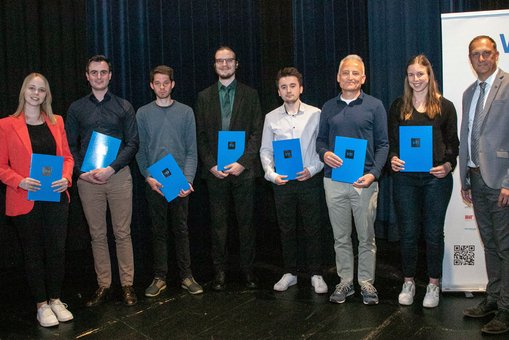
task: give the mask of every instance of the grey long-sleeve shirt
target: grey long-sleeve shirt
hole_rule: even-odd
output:
[[[154,101],[138,109],[136,116],[140,142],[139,150],[136,156],[137,161],[141,172],[145,177],[149,176],[147,168],[168,154],[172,155],[184,174],[188,182],[192,183],[195,176],[197,165],[197,152],[195,118],[193,110],[188,106],[175,100],[169,107],[160,107]]]

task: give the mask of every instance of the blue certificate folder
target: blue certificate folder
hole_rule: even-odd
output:
[[[400,156],[399,158],[405,162],[403,172],[428,172],[432,168],[433,162],[432,126],[400,126],[399,130],[400,150]]]
[[[336,136],[334,153],[343,160],[342,166],[332,169],[331,179],[335,181],[349,183],[353,183],[363,176],[367,145],[367,140],[337,136]]]
[[[218,154],[217,167],[218,171],[225,171],[225,166],[235,162],[243,155],[245,146],[245,131],[219,131],[218,136]]]
[[[303,171],[303,165],[301,149],[300,144],[300,139],[298,138],[296,139],[279,140],[271,142],[273,143],[274,160],[276,171],[279,175],[287,175],[286,180],[295,180],[297,176],[297,172]]]
[[[109,166],[116,158],[120,147],[121,141],[120,139],[113,137],[94,131],[93,131],[85,156],[81,169],[82,172],[86,172],[97,169]]]
[[[152,165],[147,169],[151,176],[164,186],[160,189],[169,203],[172,200],[177,197],[181,189],[185,190],[189,190],[189,183],[171,154],[169,154],[164,157]]]
[[[33,153],[31,160],[30,173],[29,177],[40,181],[41,185],[40,190],[33,192],[28,191],[28,200],[35,201],[42,201],[59,202],[61,193],[52,191],[54,190],[51,186],[52,182],[62,179],[64,157],[58,156]]]

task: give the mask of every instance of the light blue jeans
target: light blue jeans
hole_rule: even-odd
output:
[[[359,189],[355,188],[352,184],[332,181],[330,178],[324,178],[324,187],[330,220],[333,230],[337,272],[342,282],[353,282],[354,276],[354,255],[351,236],[352,230],[352,212],[359,242],[358,249],[358,282],[361,286],[365,283],[369,283],[373,284],[375,280],[376,250],[374,227],[374,222],[376,217],[376,213],[378,192],[378,183],[374,182],[367,188]]]

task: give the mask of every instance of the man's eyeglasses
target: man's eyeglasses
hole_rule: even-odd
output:
[[[231,64],[235,62],[235,58],[218,58],[220,59],[215,59],[215,63],[218,64],[225,64],[223,63]]]

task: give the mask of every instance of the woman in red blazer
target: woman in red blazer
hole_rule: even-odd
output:
[[[6,194],[6,215],[11,216],[17,230],[23,249],[27,279],[31,290],[36,301],[38,322],[44,327],[56,326],[60,322],[72,320],[74,316],[67,310],[67,306],[60,301],[61,286],[64,277],[65,251],[69,197],[67,189],[71,184],[74,161],[70,152],[64,128],[62,117],[53,114],[51,106],[52,97],[47,79],[42,74],[32,73],[25,78],[20,92],[18,108],[14,114],[0,120],[0,180],[7,185]],[[52,182],[53,191],[60,193],[60,202],[32,201],[28,200],[28,192],[39,190],[41,183],[37,180],[29,177],[32,153],[64,156],[62,179]]]

